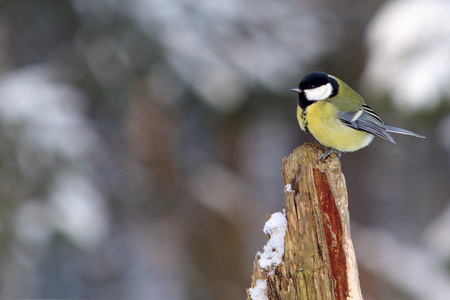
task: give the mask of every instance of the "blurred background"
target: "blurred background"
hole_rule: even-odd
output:
[[[262,230],[268,214],[283,210],[283,184],[280,172],[282,159],[299,145],[314,138],[300,131],[295,117],[297,96],[289,92],[308,72],[321,70],[339,77],[358,91],[386,122],[427,136],[426,140],[396,135],[397,146],[377,138],[369,147],[353,154],[343,154],[341,160],[348,187],[353,236],[364,299],[445,300],[450,296],[450,4],[444,0],[347,1],[191,0],[1,0],[0,11],[0,298],[5,299],[245,299],[255,254],[268,241]]]

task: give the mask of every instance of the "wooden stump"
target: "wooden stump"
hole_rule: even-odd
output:
[[[350,235],[347,191],[344,176],[341,171],[340,162],[334,154],[327,158],[325,162],[316,163],[318,156],[323,153],[325,149],[317,143],[306,143],[296,148],[291,155],[283,160],[282,175],[284,180],[285,212],[288,224],[285,235],[285,251],[282,263],[271,272],[260,267],[258,255],[254,263],[254,272],[252,278],[252,288],[265,286],[267,298],[261,297],[260,299],[295,299],[310,300],[321,299],[325,300],[362,299],[359,283],[357,266],[353,246]],[[248,293],[248,300],[252,299]],[[254,300],[260,298],[254,296]]]

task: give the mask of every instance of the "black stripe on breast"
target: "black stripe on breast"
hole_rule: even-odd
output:
[[[314,103],[314,101],[307,100],[307,99],[303,91],[297,95],[299,95],[299,100],[298,104],[303,111],[304,112],[308,106]]]

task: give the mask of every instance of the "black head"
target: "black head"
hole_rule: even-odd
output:
[[[299,104],[301,108],[305,109],[309,105],[317,101],[324,100],[336,96],[339,90],[339,84],[334,78],[323,72],[314,72],[305,76],[302,80],[297,88],[291,89],[291,91],[299,93]]]
[[[298,87],[302,90],[308,90],[312,89],[325,85],[330,82],[330,78],[327,73],[321,72],[314,72],[305,76],[301,81]]]

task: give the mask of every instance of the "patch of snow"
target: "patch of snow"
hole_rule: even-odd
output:
[[[252,300],[267,300],[269,299],[267,295],[267,285],[266,280],[257,280],[255,287],[249,289],[249,294]]]
[[[292,185],[290,184],[286,184],[285,186],[285,190],[288,192],[293,192],[292,187]]]
[[[259,252],[257,253],[260,258],[258,262],[261,268],[266,269],[264,270],[269,271],[269,275],[273,275],[275,271],[274,267],[278,266],[282,261],[283,256],[285,248],[284,244],[284,240],[285,232],[287,228],[287,220],[284,211],[272,214],[270,218],[265,224],[263,231],[267,234],[270,235],[270,239],[264,247],[263,253]]]

